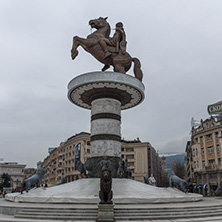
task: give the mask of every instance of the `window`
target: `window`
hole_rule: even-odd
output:
[[[218,139],[219,135],[219,133],[217,131],[215,134],[216,139]]]
[[[127,155],[126,157],[127,161],[129,159],[134,159],[134,155]]]
[[[210,178],[217,178],[217,174],[216,173],[212,173],[211,175],[210,173]]]
[[[221,151],[220,146],[220,144],[215,145],[217,146],[217,152],[220,152]]]
[[[127,163],[127,165],[128,167],[133,166],[134,166],[134,163],[132,162],[131,162]]]
[[[205,166],[205,160],[202,161],[203,169]]]
[[[212,135],[210,134],[208,135],[207,136],[207,141],[211,141],[212,139]]]
[[[213,146],[209,146],[208,149],[208,154],[212,154],[213,152]]]
[[[126,148],[126,152],[134,152],[134,149],[132,148]]]
[[[194,169],[196,169],[196,161],[194,161]]]
[[[201,148],[201,152],[203,156],[204,154],[204,148]]]
[[[203,136],[200,137],[200,142],[203,143]]]
[[[209,162],[209,166],[212,168],[214,168],[214,163],[215,165],[214,160],[215,159],[210,159]]]
[[[218,158],[218,165],[221,165],[221,158]]]

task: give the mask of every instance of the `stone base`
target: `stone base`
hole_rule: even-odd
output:
[[[89,158],[89,159],[91,163],[91,167],[92,171],[89,171],[89,177],[92,178],[100,178],[101,176],[101,168],[100,161],[101,161],[105,158],[102,156],[96,156],[98,157],[93,157]],[[120,157],[110,156],[106,156],[107,160],[111,161],[110,162],[110,168],[112,172],[112,178],[117,178],[117,172],[119,165]]]
[[[100,222],[98,221],[103,222],[112,222],[116,221],[114,219],[114,204],[98,204],[98,216],[97,221]]]

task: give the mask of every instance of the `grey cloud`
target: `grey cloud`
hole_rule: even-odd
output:
[[[33,166],[47,155],[47,148],[51,146],[58,146],[60,142],[81,131],[90,131],[90,112],[75,106],[67,100],[67,84],[75,76],[83,73],[102,69],[102,65],[83,50],[79,49],[79,56],[72,62],[70,55],[72,36],[77,35],[86,37],[91,31],[88,25],[88,20],[101,16],[107,16],[112,28],[118,20],[123,22],[127,34],[128,50],[131,55],[137,57],[141,60],[146,90],[146,98],[142,104],[130,110],[122,111],[122,136],[126,139],[133,139],[139,136],[142,141],[149,141],[159,152],[168,152],[176,150],[184,151],[186,142],[189,138],[190,126],[190,120],[192,116],[197,119],[208,118],[206,109],[207,105],[221,100],[221,75],[222,65],[220,61],[222,57],[221,31],[221,1],[193,0],[174,1],[170,0],[143,0],[135,2],[123,1],[114,1],[109,5],[104,1],[97,0],[93,1],[32,1],[22,0],[18,2],[7,0],[3,0],[0,7],[1,43],[0,59],[1,63],[0,70],[0,140],[1,154],[5,161],[18,161]],[[131,68],[129,75],[133,73]]]

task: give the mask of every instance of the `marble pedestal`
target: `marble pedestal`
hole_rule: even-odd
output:
[[[80,75],[70,81],[68,85],[68,97],[71,102],[81,107],[91,110],[91,149],[90,153],[91,159],[89,165],[93,166],[91,174],[94,177],[100,177],[101,174],[100,169],[99,162],[105,157],[110,160],[112,172],[112,177],[117,177],[118,163],[121,156],[121,110],[128,109],[134,107],[143,101],[144,97],[144,85],[137,79],[129,75],[115,72],[93,72]]]
[[[114,204],[98,204],[98,215],[97,222],[112,222],[116,221],[114,219]]]

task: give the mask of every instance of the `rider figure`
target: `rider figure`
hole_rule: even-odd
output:
[[[113,36],[114,37],[107,39],[109,38],[103,38],[99,40],[99,43],[104,52],[105,52],[104,59],[112,55],[110,51],[109,51],[107,46],[114,46],[115,48],[115,52],[125,54],[126,52],[126,35],[123,27],[123,23],[119,22],[116,25],[116,31]]]

